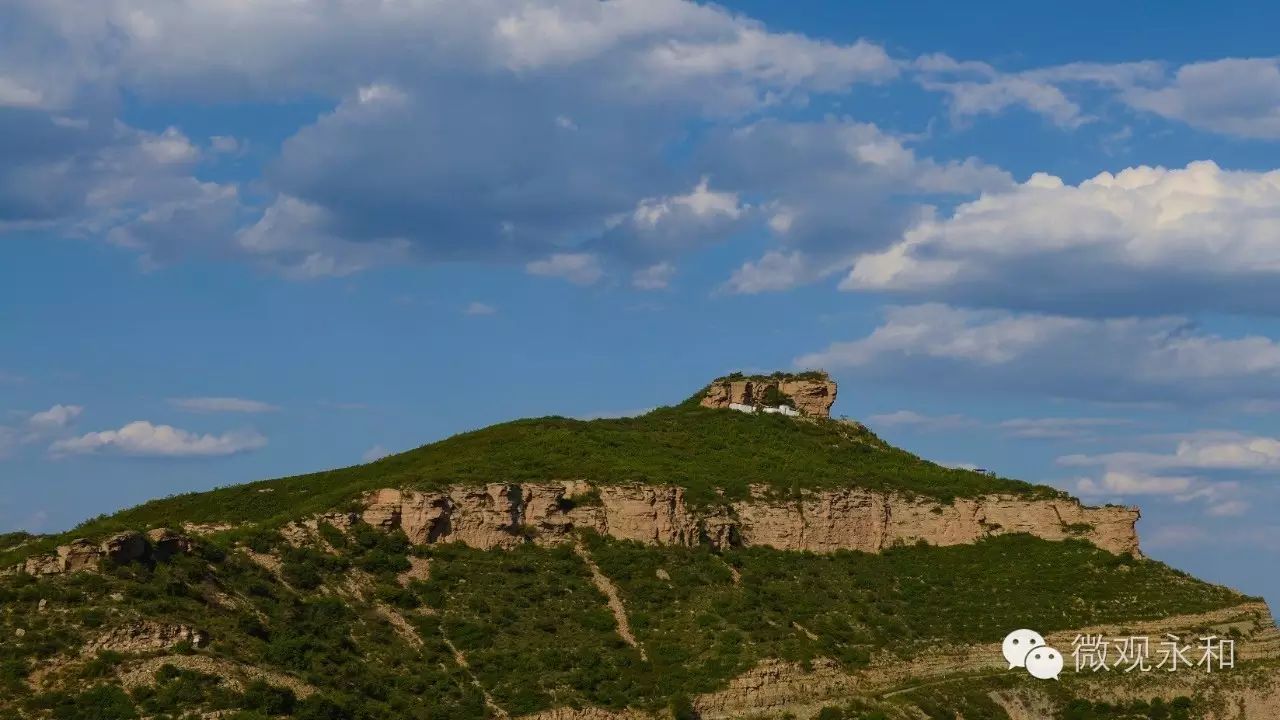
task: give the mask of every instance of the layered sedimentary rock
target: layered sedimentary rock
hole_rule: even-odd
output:
[[[158,528],[150,531],[145,535],[134,530],[115,534],[96,544],[84,539],[77,539],[66,545],[58,546],[54,553],[30,557],[15,570],[38,576],[64,574],[97,569],[104,560],[116,564],[122,564],[142,560],[165,560],[176,554],[189,552],[191,547],[189,538],[167,528]]]
[[[777,398],[787,398],[802,415],[813,417],[829,417],[831,405],[835,402],[837,390],[836,383],[823,375],[808,376],[766,376],[737,378],[730,376],[713,380],[700,402],[703,407],[723,409],[735,405],[756,406],[760,405],[777,404]]]
[[[760,496],[711,508],[690,508],[682,488],[672,486],[630,485],[588,488],[581,482],[558,484],[492,484],[480,487],[457,487],[437,492],[385,489],[369,494],[361,519],[384,530],[399,528],[415,543],[456,542],[483,549],[508,548],[532,540],[553,540],[578,527],[616,538],[660,545],[763,546],[787,550],[830,552],[843,549],[876,553],[890,547],[921,542],[942,546],[971,543],[988,536],[1022,532],[1053,541],[1079,537],[1113,553],[1138,553],[1137,509],[1117,506],[1087,507],[1068,499],[1030,500],[1006,494],[957,499],[952,503],[860,489],[845,489],[809,493],[800,500],[782,501]],[[576,497],[592,497],[590,505],[574,501]]]
[[[208,641],[207,633],[187,625],[177,624],[165,624],[144,620],[130,623],[113,629],[86,644],[83,649],[84,653],[89,655],[104,650],[119,652],[142,652],[172,648],[181,643],[188,643],[194,647],[204,647]]]

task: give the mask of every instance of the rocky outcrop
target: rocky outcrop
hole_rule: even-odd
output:
[[[762,495],[710,509],[690,509],[682,487],[631,484],[588,489],[583,482],[556,484],[494,484],[478,487],[457,487],[437,492],[385,489],[367,495],[362,520],[383,530],[402,529],[413,543],[459,542],[481,549],[508,548],[533,540],[552,541],[579,527],[615,538],[659,545],[763,546],[786,550],[821,552],[853,550],[875,553],[890,547],[920,543],[942,546],[972,543],[986,537],[1009,533],[1028,533],[1048,540],[1085,539],[1110,552],[1139,554],[1136,507],[1086,507],[1070,499],[1031,500],[1007,494],[957,499],[952,503],[857,488],[814,492],[794,501],[772,500]],[[599,502],[581,505],[572,498],[589,494]]]
[[[191,552],[191,543],[188,537],[166,528],[158,528],[150,531],[145,535],[134,530],[115,534],[96,544],[84,539],[77,539],[56,548],[54,553],[27,558],[25,562],[12,570],[36,576],[44,576],[97,570],[104,561],[116,564],[124,564],[137,561],[164,561],[177,554]]]
[[[700,403],[704,407],[723,409],[735,405],[758,406],[779,404],[779,399],[785,399],[802,415],[812,417],[829,417],[830,409],[836,398],[837,388],[836,383],[823,373],[806,373],[801,375],[745,376],[730,375],[712,381]]]
[[[151,556],[158,561],[164,561],[176,555],[190,553],[192,545],[189,538],[167,528],[157,528],[147,532],[146,539],[150,546]]]
[[[115,628],[84,645],[83,654],[91,654],[101,651],[131,653],[170,649],[182,643],[188,643],[193,647],[199,648],[207,644],[209,638],[205,632],[189,626],[180,624],[165,624],[143,620]]]
[[[361,518],[368,524],[383,529],[400,528],[415,545],[439,542],[461,542],[469,546],[486,549],[511,547],[525,541],[518,532],[524,500],[519,486],[493,484],[480,487],[458,487],[447,493],[427,493],[386,489],[377,491],[370,497]]]

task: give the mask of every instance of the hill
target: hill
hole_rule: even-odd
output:
[[[807,408],[796,417],[729,409],[719,381],[744,382],[727,376],[680,404],[633,418],[582,421],[556,417],[516,421],[466,433],[370,464],[163,499],[93,521],[59,537],[5,536],[0,596],[0,720],[139,718],[319,719],[536,717],[540,720],[773,717],[870,718],[1236,718],[1238,708],[1280,708],[1280,637],[1264,603],[1141,557],[1133,530],[1136,511],[1087,507],[1051,488],[936,465],[888,445],[859,424],[813,414],[815,393],[788,407]],[[998,643],[1014,627],[1034,627],[1063,649],[1077,632],[1215,634],[1234,638],[1238,663],[1230,672],[1148,675],[1064,673],[1060,684],[1005,670]],[[780,388],[828,378],[759,376]]]
[[[15,551],[0,553],[0,568],[75,537],[101,538],[113,532],[144,527],[178,527],[185,523],[207,525],[257,523],[279,526],[297,519],[349,505],[365,493],[385,486],[430,491],[461,485],[479,486],[496,481],[515,483],[575,479],[598,485],[648,484],[682,486],[690,504],[703,506],[750,497],[752,485],[765,487],[778,496],[797,496],[806,491],[850,487],[896,491],[950,502],[957,498],[1004,494],[1038,500],[1066,497],[1058,489],[966,470],[943,467],[891,446],[859,423],[835,420],[798,422],[791,418],[720,411],[699,406],[704,389],[679,405],[660,408],[637,417],[585,420],[556,417],[516,420],[461,434],[371,463],[342,469],[257,482],[156,500],[107,517],[96,518],[56,538],[42,538]]]

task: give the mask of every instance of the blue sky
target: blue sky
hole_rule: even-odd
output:
[[[1090,501],[1140,504],[1145,550],[1193,573],[1277,600],[1280,581],[1257,572],[1280,561],[1276,474],[1280,461],[1280,65],[1272,53],[1277,10],[1241,5],[1163,7],[1158,17],[1116,3],[991,4],[981,13],[949,3],[894,4],[552,0],[472,3],[116,0],[100,3],[18,0],[0,9],[0,530],[51,531],[160,495],[355,463],[508,418],[555,413],[583,417],[627,413],[678,400],[725,370],[826,367],[842,384],[837,412],[864,420],[887,439],[942,463],[974,465],[1066,489]]]

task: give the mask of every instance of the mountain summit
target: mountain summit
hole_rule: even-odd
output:
[[[739,372],[715,379],[708,387],[699,404],[704,407],[713,408],[753,409],[764,408],[791,408],[803,416],[827,418],[836,398],[837,386],[826,373],[817,370],[797,374],[777,372],[770,375],[745,375]]]
[[[860,423],[829,418],[836,384],[821,373],[720,377],[684,402],[636,417],[584,421],[553,417],[512,421],[456,436],[365,465],[161,499],[87,523],[60,537],[11,536],[1,545],[0,720],[132,718],[536,718],[543,720],[748,717],[907,718],[1263,717],[1280,706],[1280,635],[1262,601],[1200,581],[1140,555],[1134,507],[1089,507],[1053,488],[936,465],[886,443]],[[1064,672],[1058,684],[1007,671],[1000,640],[1015,628],[1034,628],[1061,650],[1086,633],[1231,638],[1237,663],[1228,671],[1147,674]]]

